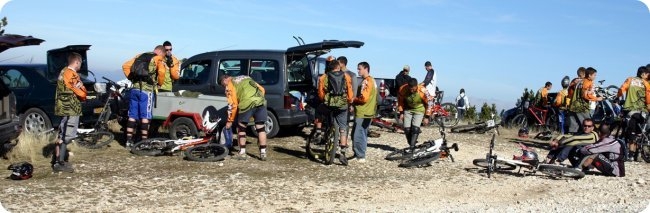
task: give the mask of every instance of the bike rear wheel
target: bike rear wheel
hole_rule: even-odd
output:
[[[494,171],[510,170],[514,170],[517,166],[517,165],[512,164],[502,160],[498,160],[498,159],[494,161]],[[487,159],[483,158],[479,158],[481,159],[474,159],[473,161],[473,165],[484,168],[488,168],[489,166]]]
[[[431,153],[422,154],[422,155],[407,159],[398,165],[400,167],[406,168],[413,167],[417,167],[423,165],[425,165],[435,160],[439,159],[440,155],[440,152],[429,152]]]
[[[640,148],[640,154],[642,158],[646,163],[650,163],[650,145],[644,144],[642,144]]]
[[[171,139],[163,138],[149,138],[136,143],[134,145],[131,149],[131,153],[141,156],[157,156],[162,154],[162,150],[164,146],[165,141],[170,140]]]
[[[584,172],[571,168],[563,166],[557,165],[546,164],[542,164],[538,166],[538,171],[542,172],[541,173],[549,175],[555,177],[565,177],[577,179],[583,178],[585,176]]]
[[[324,151],[323,145],[319,147],[317,144],[321,141],[317,140],[315,131],[312,131],[307,140],[305,148],[307,158],[313,161],[318,161],[321,155]]]
[[[512,119],[510,123],[510,127],[519,128],[528,127],[528,120],[525,114],[520,114],[518,115],[517,115]]]
[[[214,162],[223,160],[227,156],[229,151],[228,148],[223,145],[214,143],[208,144],[202,144],[191,147],[185,150],[185,155],[187,159],[192,161],[207,162]]]
[[[79,146],[90,149],[97,149],[102,148],[106,146],[112,142],[114,138],[114,136],[111,132],[105,131],[101,130],[103,131],[97,131],[85,134],[80,134],[77,139],[76,142]]]
[[[330,165],[333,163],[336,156],[336,152],[338,144],[338,139],[336,138],[335,129],[337,129],[337,127],[331,127],[326,135],[326,140],[327,140],[325,148],[325,163],[326,165]]]
[[[440,116],[442,115],[435,116],[436,118],[441,119],[444,127],[452,127],[457,125],[459,121],[457,117],[457,110],[455,104],[451,103],[442,103],[441,106],[447,113],[447,115],[445,116]],[[439,122],[437,125],[439,126]]]

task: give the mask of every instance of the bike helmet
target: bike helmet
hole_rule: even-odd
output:
[[[529,131],[527,127],[524,127],[520,128],[518,132],[518,136],[522,138],[528,138]]]
[[[217,130],[215,129],[218,125],[221,120],[221,118],[216,116],[218,112],[215,107],[211,106],[207,106],[203,111],[202,116],[202,123],[203,127],[206,131],[206,132],[210,133]]]
[[[561,85],[563,88],[568,88],[570,83],[570,79],[569,76],[564,76],[566,77],[562,78]]]
[[[528,161],[539,161],[538,155],[537,154],[534,149],[529,148],[523,144],[521,143],[519,143],[520,148],[522,151],[522,155],[520,156],[513,156],[514,161],[515,160]]]
[[[33,165],[27,162],[19,162],[21,163],[17,163],[11,164],[8,168],[8,170],[12,170],[12,174],[10,175],[10,179],[17,180],[24,180],[28,179],[32,177],[33,169]]]

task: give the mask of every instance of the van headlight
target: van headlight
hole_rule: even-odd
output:
[[[94,87],[95,92],[100,93],[106,93],[106,83],[96,83],[95,82]]]

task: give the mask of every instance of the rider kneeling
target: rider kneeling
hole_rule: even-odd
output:
[[[625,175],[623,148],[624,148],[621,143],[611,136],[611,130],[608,124],[602,124],[599,129],[600,140],[594,144],[585,146],[578,151],[585,156],[580,165],[583,168],[595,168],[602,173],[608,176],[624,177]]]
[[[426,126],[429,121],[429,116],[431,116],[433,109],[433,97],[424,86],[418,84],[417,79],[411,78],[408,83],[400,87],[398,94],[398,110],[400,114],[400,120],[402,120],[404,125],[404,132],[411,151],[415,150],[415,144],[417,143],[417,139],[420,133],[420,126],[423,121]]]

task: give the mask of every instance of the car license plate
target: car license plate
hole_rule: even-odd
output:
[[[94,111],[95,114],[99,114],[99,113],[103,112],[103,107],[101,108],[95,108]]]
[[[495,125],[495,124],[494,120],[489,120],[485,123],[487,123],[487,127],[494,127]]]

